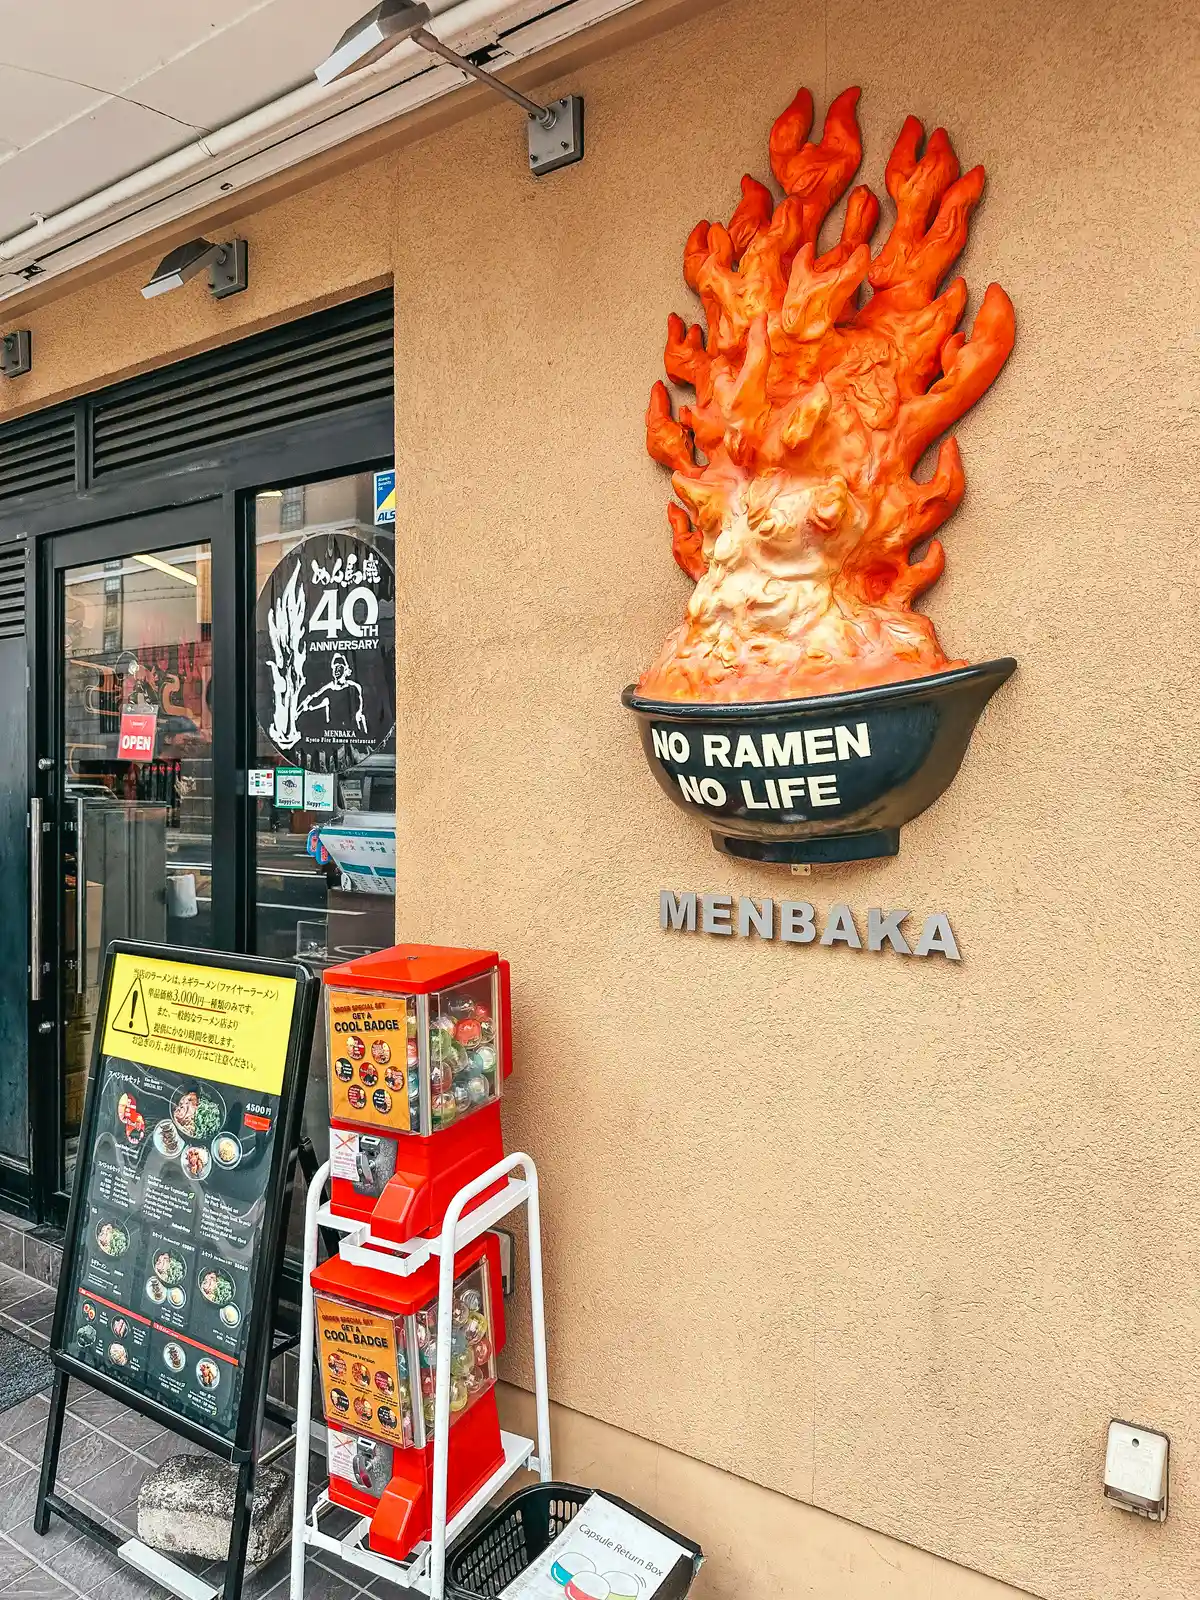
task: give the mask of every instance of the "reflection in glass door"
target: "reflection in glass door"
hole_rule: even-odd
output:
[[[61,1091],[64,1187],[70,1189],[97,1011],[103,952],[112,939],[139,939],[201,947],[212,946],[213,755],[211,550],[209,544],[191,544],[76,566],[59,571],[60,711],[64,854],[62,1005],[64,1050]]]

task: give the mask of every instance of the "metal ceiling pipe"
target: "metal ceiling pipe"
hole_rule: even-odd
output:
[[[227,158],[244,158],[281,139],[302,134],[321,122],[363,103],[365,85],[382,92],[372,80],[397,77],[401,68],[429,58],[419,45],[408,41],[352,77],[326,86],[309,83],[229,124],[18,233],[0,242],[0,272],[17,273],[43,256],[109,224],[120,223],[131,214],[199,179],[203,170]],[[511,0],[464,0],[432,20],[431,29],[447,43],[499,20],[511,11]],[[583,6],[581,10],[610,14],[626,8],[634,0],[612,0],[606,5]],[[22,282],[0,298],[8,298],[26,286]],[[458,86],[453,82],[442,93]]]

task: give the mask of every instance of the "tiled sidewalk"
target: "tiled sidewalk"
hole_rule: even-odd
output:
[[[0,1414],[0,1597],[9,1600],[171,1600],[165,1592],[56,1517],[44,1539],[35,1534],[32,1523],[49,1404],[48,1395],[38,1395]],[[143,1478],[168,1456],[189,1451],[188,1443],[85,1385],[71,1383],[57,1483],[64,1493],[115,1531],[136,1533],[136,1495]],[[12,1268],[0,1266],[0,1325],[45,1347],[54,1305],[54,1290]],[[329,1567],[309,1555],[304,1600],[352,1600],[380,1596],[399,1600],[408,1592],[381,1581],[364,1588],[350,1569]],[[289,1555],[286,1549],[262,1569],[248,1573],[242,1591],[247,1600],[286,1600]],[[219,1588],[221,1567],[186,1563]],[[290,1471],[290,1458],[283,1457],[279,1464]]]

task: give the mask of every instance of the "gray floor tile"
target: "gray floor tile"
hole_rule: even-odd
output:
[[[4,1447],[0,1447],[0,1485],[1,1485],[28,1471],[30,1464],[21,1457]]]
[[[90,1600],[175,1600],[168,1592],[132,1569],[123,1567],[122,1571],[90,1592]]]
[[[138,1456],[157,1466],[173,1456],[195,1452],[196,1448],[174,1433],[165,1430],[138,1449]]]
[[[32,1427],[39,1424],[44,1428],[49,1408],[49,1401],[46,1395],[39,1393],[0,1413],[0,1440],[7,1443],[10,1439]]]
[[[44,1284],[51,1283],[51,1248],[48,1242],[27,1235],[25,1239],[24,1256],[24,1270],[26,1275]]]
[[[10,1438],[5,1438],[4,1443],[8,1448],[32,1463],[40,1465],[42,1459],[46,1434],[46,1416],[44,1415],[23,1431]],[[64,1419],[60,1448],[61,1454],[85,1437],[93,1436],[94,1431],[80,1419],[68,1414]]]
[[[19,1270],[23,1269],[24,1232],[5,1223],[0,1225],[0,1262]]]
[[[66,1585],[60,1577],[36,1565],[30,1565],[27,1571],[0,1590],[0,1594],[9,1597],[22,1597],[26,1600],[74,1600],[74,1591]]]
[[[84,1593],[90,1593],[93,1589],[130,1569],[96,1540],[84,1537],[80,1542],[62,1549],[51,1556],[46,1565],[62,1580]]]
[[[119,1415],[105,1421],[99,1429],[106,1437],[130,1450],[137,1449],[160,1436],[164,1431],[159,1423],[149,1419],[134,1411],[126,1409]]]
[[[128,1409],[123,1402],[94,1389],[90,1389],[81,1383],[73,1383],[69,1391],[68,1412],[76,1415],[102,1431],[105,1423],[126,1414]]]
[[[320,1521],[321,1531],[335,1538],[341,1538],[359,1521],[359,1514],[343,1507],[334,1505],[322,1514]],[[315,1551],[312,1558],[332,1567],[334,1571],[339,1570],[335,1558]]]
[[[32,1284],[30,1293],[5,1307],[6,1316],[26,1324],[32,1324],[54,1313],[56,1296],[53,1291],[44,1286]]]
[[[39,1562],[47,1563],[52,1555],[74,1544],[83,1537],[77,1529],[60,1517],[52,1515],[47,1533],[40,1537],[34,1529],[31,1516],[30,1520],[20,1526],[10,1530],[7,1537]]]
[[[119,1465],[129,1452],[94,1430],[88,1429],[83,1437],[60,1453],[58,1469],[58,1483],[67,1488],[79,1487],[108,1468]]]
[[[11,1307],[27,1299],[32,1295],[45,1292],[45,1285],[40,1285],[21,1274],[12,1272],[5,1268],[0,1271],[0,1310],[6,1311]]]
[[[30,1470],[0,1486],[0,1530],[5,1532],[20,1526],[32,1517],[37,1495],[38,1475],[34,1470]]]
[[[0,1537],[0,1588],[20,1577],[32,1565],[28,1553],[16,1545],[11,1544],[6,1540]]]
[[[87,1500],[106,1514],[115,1515],[134,1500],[142,1480],[153,1469],[146,1461],[125,1451],[121,1457],[87,1480],[80,1487],[80,1491]],[[5,1491],[0,1486],[0,1496]]]
[[[287,1594],[290,1572],[290,1543],[266,1564],[248,1574],[243,1585],[243,1600],[282,1600]],[[318,1566],[310,1552],[306,1561],[305,1600],[348,1600],[359,1588],[357,1582],[349,1584],[345,1596],[340,1590],[331,1594],[322,1586],[338,1580],[330,1573]],[[223,1580],[219,1568],[217,1573],[210,1576],[208,1580],[217,1585]]]
[[[306,1568],[304,1590],[305,1600],[350,1600],[358,1592],[359,1586],[357,1574],[352,1579],[348,1579],[310,1561]]]
[[[136,1498],[131,1499],[126,1505],[113,1511],[108,1510],[92,1503],[88,1500],[89,1486],[85,1485],[80,1489],[73,1492],[73,1497],[78,1500],[82,1508],[111,1530],[124,1536],[136,1534],[137,1514]]]

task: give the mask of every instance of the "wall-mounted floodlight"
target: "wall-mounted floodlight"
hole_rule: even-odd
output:
[[[323,86],[365,67],[409,39],[425,50],[493,89],[525,110],[528,116],[529,165],[534,175],[543,175],[583,159],[583,97],[569,96],[545,106],[533,101],[468,59],[456,53],[425,29],[432,16],[428,4],[407,0],[383,0],[345,32],[328,58],[317,67],[315,77]]]
[[[150,299],[179,287],[206,268],[209,272],[209,287],[214,298],[221,299],[246,289],[248,285],[248,246],[244,239],[235,239],[222,243],[212,243],[202,237],[188,242],[165,256],[141,292],[144,298]]]
[[[31,334],[29,329],[20,329],[9,333],[0,338],[0,374],[5,378],[15,378],[31,371]]]

